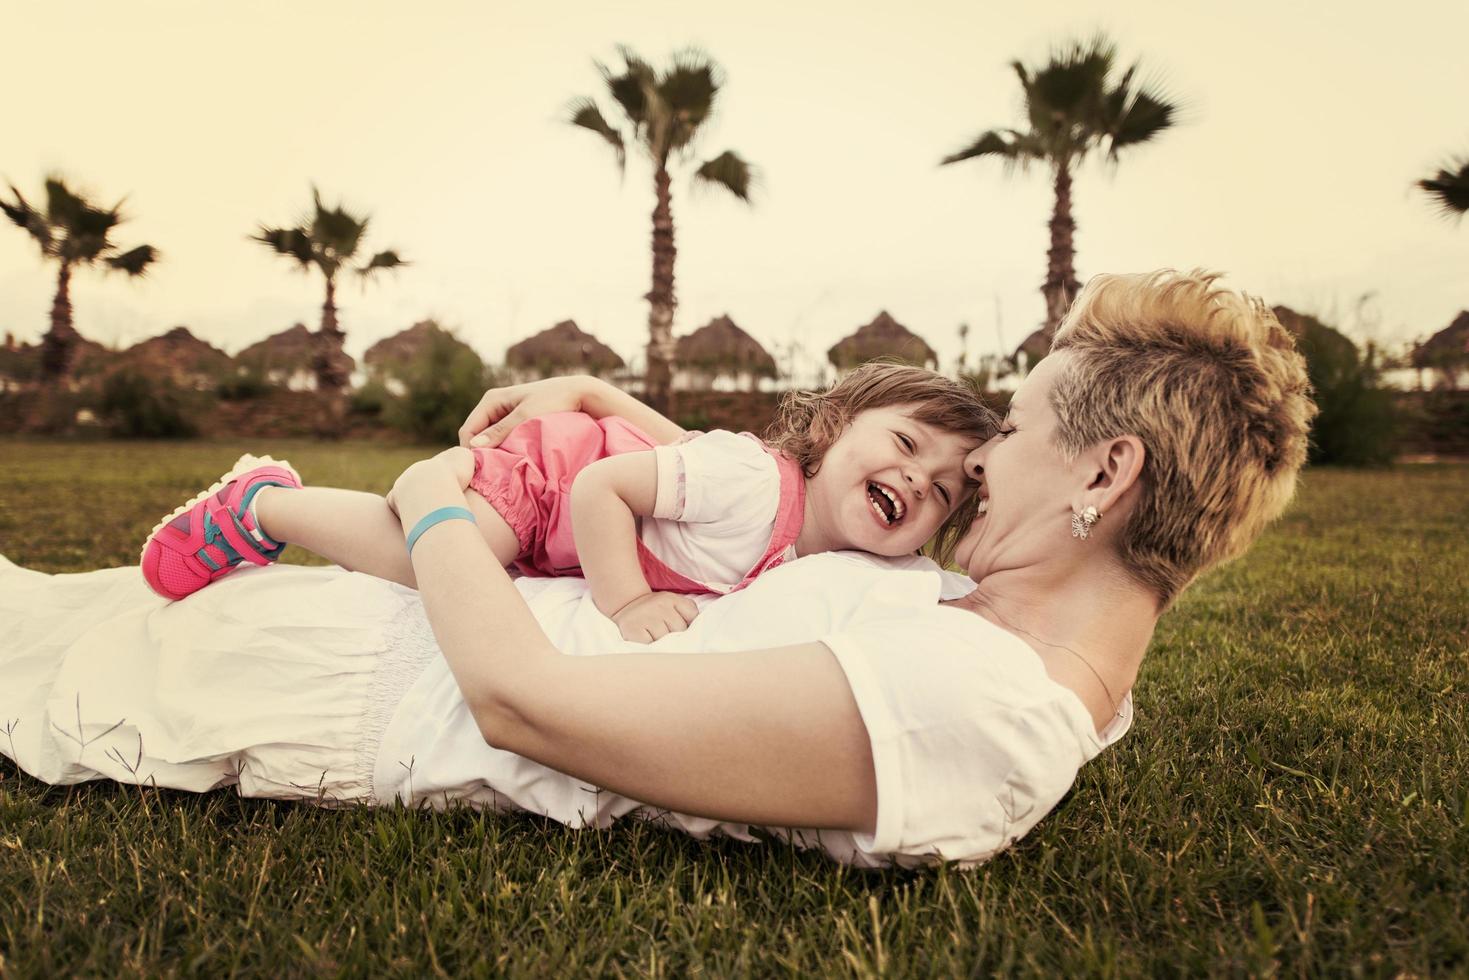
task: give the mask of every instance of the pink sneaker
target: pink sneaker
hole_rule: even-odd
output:
[[[151,532],[142,550],[140,564],[144,578],[155,593],[170,600],[182,599],[234,570],[244,560],[260,566],[275,562],[286,546],[270,539],[257,526],[251,505],[256,493],[264,486],[302,487],[302,482],[291,464],[266,457],[244,455],[217,482],[163,519]]]

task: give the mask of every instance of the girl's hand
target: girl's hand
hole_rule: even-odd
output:
[[[628,603],[610,618],[619,626],[622,638],[631,642],[650,643],[670,633],[683,632],[698,614],[698,606],[686,595],[664,592],[651,592]]]
[[[515,427],[527,420],[552,413],[583,410],[585,397],[597,383],[596,379],[583,375],[551,378],[488,390],[458,431],[460,447],[489,448],[498,446]]]

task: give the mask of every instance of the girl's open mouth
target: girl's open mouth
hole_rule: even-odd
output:
[[[891,527],[901,522],[906,512],[906,507],[898,494],[884,485],[874,482],[868,482],[867,489],[869,501],[874,511],[886,526]]]

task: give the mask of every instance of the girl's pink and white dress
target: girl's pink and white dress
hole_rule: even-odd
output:
[[[581,576],[580,561],[574,545],[570,502],[573,480],[588,465],[612,456],[641,451],[653,452],[657,471],[657,491],[652,515],[639,520],[637,546],[642,572],[653,590],[694,594],[723,594],[745,588],[756,576],[791,559],[804,518],[805,480],[798,464],[749,435],[720,430],[690,434],[672,445],[658,445],[634,426],[621,418],[594,419],[584,414],[568,412],[537,417],[516,427],[498,448],[475,450],[476,470],[470,485],[504,518],[519,540],[521,554],[513,566],[523,574],[534,576]]]
[[[748,826],[655,810],[484,743],[437,648],[415,591],[337,568],[246,568],[184,601],[169,603],[151,594],[136,568],[47,576],[0,559],[0,751],[37,779],[56,784],[99,778],[197,791],[229,786],[244,795],[324,802],[451,804],[532,811],[574,826],[602,826],[631,813],[701,837],[715,832],[750,840]],[[607,655],[622,652],[726,652],[821,640],[847,677],[870,739],[879,791],[875,833],[770,829],[857,866],[983,860],[1018,839],[1062,798],[1082,765],[1127,730],[1131,699],[1100,738],[1078,698],[1049,679],[1036,655],[1021,640],[969,613],[937,605],[940,597],[960,594],[973,584],[919,559],[886,562],[850,552],[806,557],[771,570],[738,593],[698,599],[702,612],[689,629],[647,646],[622,642],[615,625],[597,612],[581,578],[521,578],[516,584],[553,641],[569,655]]]

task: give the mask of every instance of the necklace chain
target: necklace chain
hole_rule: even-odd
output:
[[[1041,644],[1067,651],[1083,663],[1096,679],[1106,694],[1111,710],[1117,712],[1120,702],[1112,693],[1110,688],[1097,670],[1084,655],[1068,646],[1043,639],[1032,632],[1013,623],[1000,613],[987,599],[980,597],[975,600],[986,608],[1007,628],[1014,632],[1022,633]]]

